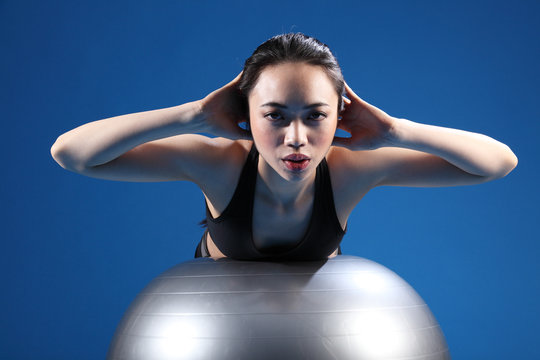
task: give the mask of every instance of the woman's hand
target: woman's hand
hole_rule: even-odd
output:
[[[250,132],[238,126],[240,123],[247,122],[247,107],[243,98],[238,88],[238,83],[242,73],[240,73],[235,79],[221,88],[212,92],[200,101],[202,125],[200,124],[202,131],[218,136],[225,137],[231,139],[251,139]]]
[[[383,111],[369,104],[356,95],[350,87],[345,82],[345,87],[347,98],[343,97],[345,107],[341,114],[341,118],[338,122],[338,128],[350,133],[351,137],[346,138],[340,137],[335,137],[333,145],[347,148],[354,151],[359,150],[370,150],[385,146],[389,146],[392,142],[394,127],[396,119],[390,116]]]

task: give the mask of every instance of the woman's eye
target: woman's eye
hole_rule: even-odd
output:
[[[282,118],[281,114],[277,113],[269,113],[264,116],[272,120],[281,120]]]
[[[316,113],[311,114],[309,118],[312,120],[322,120],[327,116],[323,113],[318,112]]]

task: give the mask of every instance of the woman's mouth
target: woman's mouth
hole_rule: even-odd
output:
[[[306,169],[309,164],[310,160],[308,156],[301,154],[291,154],[282,159],[283,160],[286,167],[291,171],[301,171],[305,169]]]

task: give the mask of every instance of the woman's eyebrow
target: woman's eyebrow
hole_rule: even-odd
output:
[[[281,108],[286,109],[287,109],[287,106],[283,104],[276,102],[269,102],[262,105],[260,106],[263,107],[268,106]],[[325,106],[330,106],[326,103],[320,102],[316,103],[314,103],[306,106],[305,105],[303,109],[316,108],[314,107]]]

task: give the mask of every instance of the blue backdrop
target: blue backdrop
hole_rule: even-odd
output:
[[[540,1],[267,1],[53,1],[2,0],[0,6],[1,155],[3,159],[0,269],[2,280],[0,342],[0,359],[103,359],[115,328],[131,300],[152,278],[173,265],[192,258],[202,232],[197,224],[204,214],[203,196],[191,183],[123,183],[87,178],[61,170],[48,153],[58,135],[86,122],[118,115],[172,106],[200,98],[231,80],[257,45],[275,34],[297,30],[316,37],[331,46],[342,66],[346,80],[361,97],[392,115],[420,122],[485,133],[511,146],[521,162],[507,178],[478,186],[429,189],[383,187],[375,189],[364,198],[349,220],[349,231],[342,244],[343,253],[370,258],[396,271],[420,293],[440,322],[455,359],[540,359],[538,301],[540,294],[538,211],[540,88]]]

